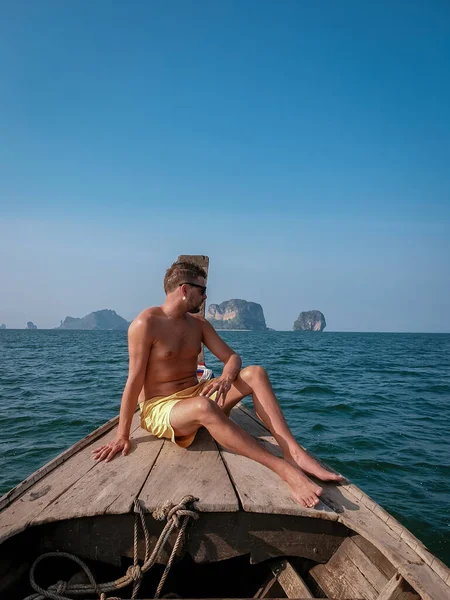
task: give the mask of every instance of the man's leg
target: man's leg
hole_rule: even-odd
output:
[[[290,487],[294,498],[304,506],[311,507],[315,506],[319,501],[318,497],[321,493],[322,489],[297,468],[286,461],[269,453],[249,434],[228,418],[216,403],[205,397],[194,397],[177,403],[172,409],[170,415],[170,421],[176,436],[186,436],[195,432],[203,425],[217,442],[227,449],[256,461],[272,470],[282,478]]]
[[[250,366],[243,369],[233,383],[232,387],[227,396],[223,409],[226,414],[244,397],[252,395],[254,408],[258,416],[268,428],[277,441],[283,452],[284,458],[289,462],[296,465],[306,472],[324,481],[339,481],[343,479],[341,475],[332,473],[324,468],[299,445],[290,431],[278,402],[273,391],[268,375],[264,368],[259,366]]]

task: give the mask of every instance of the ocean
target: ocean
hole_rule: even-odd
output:
[[[450,334],[341,333],[277,332],[233,332],[219,333],[243,358],[244,365],[259,364],[266,368],[292,431],[302,445],[346,476],[391,513],[427,545],[434,554],[450,566]],[[0,330],[0,493],[4,493],[62,451],[117,414],[128,368],[126,332],[108,331],[23,330]],[[207,364],[218,374],[221,370],[220,363],[207,352]]]

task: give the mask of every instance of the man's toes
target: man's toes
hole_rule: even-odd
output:
[[[314,491],[317,496],[320,496],[322,494],[323,490],[323,488],[319,487],[317,487]]]

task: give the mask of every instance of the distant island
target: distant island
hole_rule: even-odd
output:
[[[260,304],[240,299],[232,299],[218,304],[211,304],[208,309],[206,317],[209,322],[218,330],[249,330],[268,331],[262,307]]]
[[[211,304],[207,311],[206,318],[216,330],[257,331],[264,331],[268,332],[273,330],[267,327],[263,309],[261,304],[241,299],[231,299],[218,304]],[[83,317],[76,317],[66,316],[55,329],[74,330],[116,330],[127,331],[130,323],[111,309],[102,309],[91,313]],[[309,331],[320,332],[327,326],[324,314],[317,310],[313,310],[300,313],[293,325],[293,331]],[[32,321],[28,321],[24,329],[33,330],[39,329]],[[8,329],[6,324],[0,324],[0,330]]]
[[[67,316],[56,329],[81,330],[127,330],[129,326],[129,322],[124,319],[113,310],[107,309],[97,311],[93,312],[81,318],[76,318]]]
[[[294,331],[315,331],[322,332],[326,326],[326,322],[325,317],[320,311],[316,310],[301,312],[298,317],[293,326]]]

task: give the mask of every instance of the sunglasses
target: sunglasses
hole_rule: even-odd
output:
[[[179,286],[180,287],[183,285],[189,285],[197,288],[200,289],[202,295],[204,295],[206,293],[207,287],[195,283],[187,282],[182,282],[184,283],[180,283]]]

